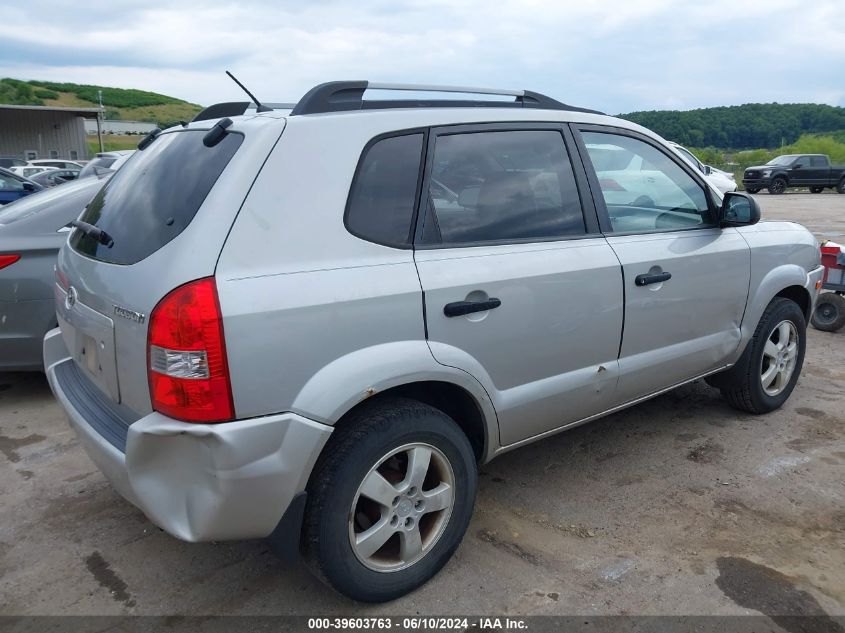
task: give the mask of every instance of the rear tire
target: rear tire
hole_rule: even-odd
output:
[[[745,191],[751,194],[755,194],[759,193],[760,189],[761,188],[755,187],[746,187]]]
[[[810,193],[817,194],[822,193],[824,189],[824,187],[814,186],[813,187],[809,187],[809,189]]]
[[[471,518],[477,487],[476,461],[469,440],[453,420],[442,411],[408,398],[388,398],[363,405],[333,432],[310,478],[302,539],[304,559],[315,574],[344,595],[363,602],[382,602],[396,599],[424,584],[442,568],[460,544]],[[413,468],[411,464],[424,464],[425,470]]]
[[[796,303],[786,298],[776,297],[766,308],[746,349],[734,367],[710,378],[707,383],[720,388],[722,395],[733,408],[756,414],[768,413],[780,407],[789,397],[800,375],[806,347],[806,325],[803,313]]]
[[[843,177],[839,182],[836,187],[836,189],[837,193],[841,194],[845,194],[845,177]]]
[[[787,187],[787,182],[784,178],[778,177],[771,181],[767,189],[770,194],[775,195],[779,195],[784,193]]]
[[[835,332],[845,326],[845,297],[833,292],[827,292],[821,294],[818,299],[811,320],[812,325],[818,330],[830,332]]]

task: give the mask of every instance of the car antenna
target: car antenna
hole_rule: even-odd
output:
[[[272,108],[262,105],[254,95],[233,75],[230,71],[226,70],[226,74],[250,97],[257,107],[257,112],[267,112],[272,111]]]

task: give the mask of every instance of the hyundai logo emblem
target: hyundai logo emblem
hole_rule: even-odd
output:
[[[69,288],[65,298],[65,307],[69,310],[74,306],[77,300],[78,296],[76,289],[72,286]]]

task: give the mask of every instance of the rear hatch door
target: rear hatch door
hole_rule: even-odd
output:
[[[150,313],[161,298],[176,287],[195,279],[212,276],[225,238],[253,182],[284,127],[284,119],[237,119],[218,143],[209,148],[202,141],[213,123],[206,121],[163,133],[150,145],[133,156],[87,206],[80,219],[108,234],[111,244],[75,228],[59,254],[56,287],[57,312],[63,337],[76,363],[86,376],[115,402],[121,403],[140,416],[151,412],[147,374],[147,328]]]

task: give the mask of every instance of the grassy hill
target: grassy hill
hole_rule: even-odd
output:
[[[156,93],[132,89],[113,88],[102,86],[40,81],[24,81],[6,78],[0,80],[0,104],[72,107],[96,107],[98,103],[98,91],[102,91],[106,119],[132,120],[156,123],[163,128],[176,124],[182,120],[191,120],[203,107],[176,98]]]
[[[666,138],[688,146],[727,149],[775,148],[795,142],[804,134],[830,133],[845,130],[845,108],[821,104],[784,104],[772,103],[708,108],[683,111],[656,111],[634,112],[618,116],[649,128]]]

